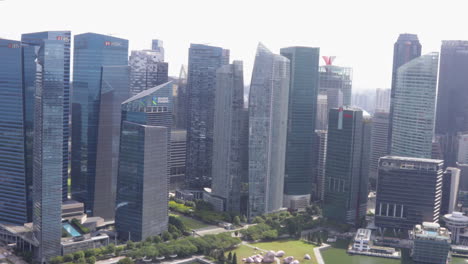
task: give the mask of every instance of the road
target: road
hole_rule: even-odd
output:
[[[232,232],[239,231],[243,229],[244,229],[257,224],[247,224],[242,227],[237,229],[232,230],[228,230],[224,228],[220,227],[207,227],[199,229],[194,230],[195,234],[195,235],[199,236],[210,235],[218,234],[226,232]]]

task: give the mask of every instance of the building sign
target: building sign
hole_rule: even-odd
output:
[[[167,97],[158,97],[158,103],[169,103],[169,98]]]
[[[20,44],[18,43],[9,43],[8,46],[8,48],[20,48]]]
[[[105,46],[111,46],[118,47],[122,46],[122,43],[120,42],[116,42],[106,41],[104,42]]]
[[[70,42],[70,37],[66,36],[58,36],[57,35],[56,40],[63,40],[65,42]]]

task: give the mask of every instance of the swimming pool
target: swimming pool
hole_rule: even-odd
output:
[[[62,223],[63,227],[71,236],[76,237],[81,236],[81,232],[80,234],[70,223],[66,222]]]

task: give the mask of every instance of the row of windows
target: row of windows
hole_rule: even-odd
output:
[[[381,216],[399,218],[406,218],[407,214],[407,209],[404,205],[387,203],[380,203],[376,205],[376,210],[375,214],[378,216]]]

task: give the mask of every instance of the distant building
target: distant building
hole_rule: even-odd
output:
[[[213,178],[212,182],[211,195],[219,197],[223,200],[224,205],[220,211],[240,212],[241,180],[248,171],[243,170],[245,167],[242,157],[246,155],[248,150],[242,142],[249,139],[243,138],[242,121],[244,108],[243,93],[244,86],[242,61],[235,61],[231,64],[222,66],[218,69],[216,74],[215,103],[214,123],[212,172]]]
[[[311,187],[314,173],[313,171],[314,167],[311,161],[313,156],[313,144],[314,136],[311,132],[315,131],[315,126],[317,111],[317,99],[319,80],[318,72],[320,48],[302,47],[289,47],[281,49],[281,55],[290,60],[290,73],[287,133],[286,154],[284,184],[284,199],[283,206],[289,208],[300,209],[292,206],[293,202],[301,208],[304,208],[310,204],[312,192]]]
[[[289,86],[290,63],[288,59],[280,55],[274,54],[261,43],[258,46],[252,76],[249,101],[249,204],[248,216],[251,220],[256,216],[273,212],[282,208],[283,202],[285,160],[286,147]]]
[[[323,208],[324,216],[331,220],[339,222],[343,222],[355,225],[359,225],[360,221],[366,214],[368,190],[367,191],[368,179],[368,161],[370,149],[370,127],[371,125],[369,113],[364,116],[362,110],[355,108],[336,108],[331,110],[330,109],[327,144],[327,152],[325,178],[325,187],[324,204]]]
[[[452,212],[452,213],[444,215],[443,219],[445,222],[448,228],[451,232],[452,243],[457,245],[461,243],[460,236],[464,231],[464,229],[468,227],[468,216],[464,216],[462,212]]]
[[[176,129],[182,129],[186,130],[187,128],[188,104],[187,77],[187,71],[186,66],[182,65],[180,70],[179,77],[177,85],[177,97],[175,98],[174,113],[174,121]]]
[[[356,233],[354,237],[352,248],[357,251],[368,251],[370,250],[371,242],[371,236],[372,230],[369,229],[359,228]]]
[[[157,59],[162,62],[166,61],[165,60],[165,51],[163,46],[163,42],[162,40],[154,39],[152,41],[152,45],[151,50],[157,52]]]
[[[316,181],[315,185],[316,187],[312,189],[315,190],[315,198],[321,201],[325,200],[324,199],[326,184],[325,176],[326,170],[327,145],[327,134],[328,134],[326,130],[315,130],[316,138],[316,146],[314,149],[316,152],[317,157],[315,163],[316,161]]]
[[[399,67],[396,74],[395,83],[393,91],[392,103],[393,111],[390,118],[392,123],[391,134],[391,154],[397,156],[401,156],[423,158],[432,158],[432,142],[434,135],[435,110],[437,86],[438,53],[433,52],[419,57]]]
[[[389,112],[376,112],[373,116],[372,128],[371,137],[371,147],[369,167],[369,179],[373,179],[371,180],[376,182],[378,174],[378,168],[379,158],[388,155],[387,142],[388,138],[389,124]]]
[[[352,82],[352,68],[337,66],[332,64],[335,57],[329,57],[323,56],[323,58],[327,65],[320,66],[319,71],[319,80],[320,78],[319,87],[320,91],[328,91],[333,92],[334,96],[329,96],[329,109],[344,106],[351,106]],[[336,102],[339,102],[338,96],[342,96],[342,105],[340,104],[336,105]],[[332,101],[332,97],[337,98]]]
[[[375,224],[381,231],[385,229],[396,229],[411,230],[417,224],[423,222],[438,222],[440,214],[441,195],[442,191],[443,161],[439,160],[415,158],[391,156],[386,156],[379,159],[379,171],[377,189],[375,216]]]
[[[167,82],[168,80],[168,63],[162,61],[160,57],[160,52],[153,50],[140,50],[138,51],[132,51],[129,58],[130,74],[130,90],[132,96],[136,95],[141,92]]]
[[[384,89],[378,88],[377,90],[376,88],[375,99],[375,112],[387,112],[387,114],[390,110],[390,103],[391,89]]]
[[[189,57],[187,87],[187,97],[188,101],[187,118],[187,145],[186,176],[188,184],[190,188],[202,189],[211,185],[212,162],[213,150],[213,137],[215,94],[216,72],[219,67],[229,64],[229,51],[222,48],[198,44],[191,44],[189,51]]]
[[[456,209],[458,193],[459,189],[460,169],[452,167],[448,167],[443,175],[442,186],[442,195],[441,204],[440,215],[450,214]]]
[[[183,188],[185,183],[185,179],[186,151],[186,130],[171,130],[170,153],[170,160],[169,165],[170,169],[169,182],[169,190],[173,191],[179,189]]]
[[[411,237],[413,241],[413,245],[411,254],[412,258],[415,263],[422,263],[426,264],[433,263],[435,264],[448,263],[450,259],[450,243],[451,245],[450,233],[447,229],[442,227],[438,223],[426,222],[421,225],[416,225],[411,233]]]
[[[316,130],[327,130],[328,122],[328,110],[329,112],[328,103],[328,97],[326,92],[320,92],[317,97],[317,109],[316,126],[315,124]]]

